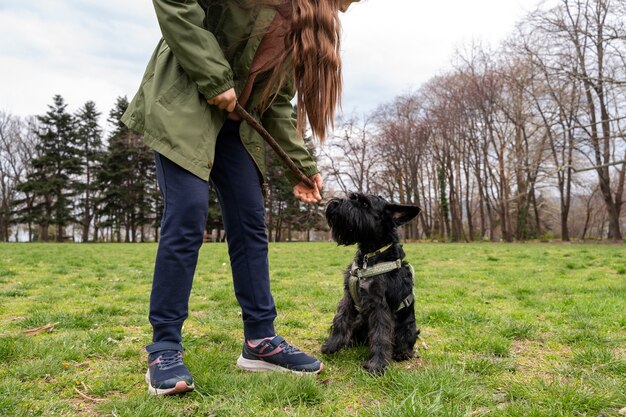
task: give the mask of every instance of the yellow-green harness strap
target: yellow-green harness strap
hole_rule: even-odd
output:
[[[348,285],[349,292],[355,304],[356,311],[360,311],[360,299],[359,288],[361,285],[362,281],[365,281],[374,276],[383,274],[403,267],[401,258],[396,260],[396,261],[384,262],[376,264],[370,267],[363,268],[359,268],[355,261],[352,265]],[[395,313],[411,305],[414,300],[414,295],[412,291],[409,295],[402,300],[399,306],[395,311]],[[414,277],[414,269],[412,265],[407,263],[406,266],[408,266],[412,277]]]

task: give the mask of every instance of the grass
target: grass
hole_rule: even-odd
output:
[[[416,271],[416,317],[427,349],[420,346],[419,358],[392,365],[383,377],[372,377],[360,368],[368,353],[364,347],[354,347],[327,358],[319,353],[342,291],[341,270],[350,261],[354,250],[329,243],[271,244],[272,287],[279,314],[276,325],[281,334],[301,348],[323,358],[328,370],[316,378],[243,373],[234,366],[243,338],[238,306],[233,293],[226,245],[209,243],[202,248],[190,306],[191,313],[184,330],[186,361],[196,380],[197,391],[181,398],[155,398],[148,395],[143,378],[146,357],[142,347],[150,341],[151,330],[146,318],[156,244],[150,244],[0,244],[0,416],[367,416],[617,416],[626,403],[626,261],[624,246],[602,245],[496,244],[406,244],[405,250]],[[28,336],[24,331],[54,323],[54,330]]]

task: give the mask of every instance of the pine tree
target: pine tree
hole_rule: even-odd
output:
[[[124,242],[137,241],[137,231],[141,232],[141,241],[145,240],[146,233],[145,226],[153,224],[159,200],[155,185],[156,177],[152,152],[143,144],[141,137],[128,129],[120,120],[128,105],[128,100],[124,97],[119,97],[109,116],[109,122],[115,127],[109,139],[108,151],[104,159],[98,178],[102,192],[100,200],[102,213],[105,218],[100,225],[112,228],[112,232],[116,241],[121,241],[124,231]]]
[[[156,170],[153,151],[148,148],[143,142],[142,138],[136,134],[132,134],[132,161],[135,168],[135,174],[131,191],[135,197],[133,210],[128,212],[131,214],[127,219],[127,224],[131,231],[133,243],[139,240],[135,232],[140,231],[140,241],[145,242],[147,233],[145,228],[148,226],[154,224],[156,207],[160,204],[160,196],[157,185],[156,176]]]
[[[326,227],[323,205],[317,204],[307,204],[298,202],[299,208],[299,212],[295,215],[296,219],[296,223],[299,227],[299,230],[307,232],[306,239],[310,242],[310,233],[311,229],[317,229]],[[305,139],[305,145],[314,160],[317,161],[318,157],[315,148],[312,137],[308,136]],[[323,190],[320,191],[322,194]]]
[[[321,209],[320,205],[302,203],[294,197],[292,185],[285,174],[288,169],[282,160],[272,150],[268,149],[267,154],[267,171],[269,190],[267,201],[268,211],[268,217],[269,239],[275,241],[292,240],[291,231],[307,231],[318,225],[321,217]],[[316,158],[311,136],[306,136],[305,145],[315,161]],[[286,232],[286,237],[282,234]]]
[[[282,160],[269,148],[266,152],[268,191],[266,199],[267,209],[267,223],[269,231],[269,240],[277,242],[284,240],[283,235],[283,230],[288,224],[297,202],[293,195],[293,188],[289,180],[285,174],[287,168]]]
[[[208,212],[205,230],[210,233],[215,229],[217,232],[216,241],[219,242],[224,240],[225,236],[223,232],[224,228],[222,216],[221,209],[215,188],[211,182],[210,187]]]
[[[95,215],[97,207],[96,203],[97,199],[97,193],[99,188],[96,179],[96,175],[102,163],[103,154],[102,133],[102,129],[99,125],[98,120],[101,114],[97,110],[94,101],[88,101],[76,114],[78,128],[77,143],[80,154],[81,175],[76,184],[76,189],[79,194],[77,208],[79,211],[78,215],[79,221],[82,227],[82,241],[86,243],[89,239],[89,233],[92,221]]]
[[[96,229],[105,228],[111,229],[111,240],[121,241],[121,237],[120,233],[123,221],[124,200],[123,189],[124,177],[130,174],[130,168],[124,162],[125,158],[124,149],[120,142],[123,135],[128,133],[124,124],[118,122],[127,104],[120,99],[118,99],[114,108],[110,111],[108,121],[114,126],[114,130],[109,138],[107,150],[103,158],[102,164],[97,176],[98,187],[100,190],[100,195],[98,199],[98,211],[99,215],[96,221]]]
[[[64,230],[67,225],[75,220],[72,215],[72,198],[75,193],[73,185],[73,178],[80,173],[80,161],[76,144],[76,125],[74,117],[66,111],[67,105],[61,95],[55,95],[53,99],[53,105],[49,105],[49,111],[44,115],[37,117],[39,123],[37,151],[38,156],[32,160],[33,171],[28,175],[26,181],[20,185],[20,191],[33,196],[34,200],[32,209],[30,214],[36,222],[40,224],[40,240],[48,241],[48,225],[56,225],[56,240],[60,242],[64,240]]]

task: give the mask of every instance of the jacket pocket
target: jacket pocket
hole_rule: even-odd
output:
[[[181,70],[181,73],[170,86],[166,88],[164,92],[157,100],[160,104],[167,105],[176,102],[180,95],[184,93],[189,94],[193,83],[186,73]]]
[[[158,53],[155,71],[158,80],[156,87],[158,89],[155,95],[157,103],[164,105],[172,104],[178,100],[180,95],[184,93],[189,94],[197,91],[197,87],[178,62],[171,50],[165,43],[164,47]]]

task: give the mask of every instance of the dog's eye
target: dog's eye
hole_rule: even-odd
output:
[[[360,206],[363,208],[369,208],[370,206],[369,202],[366,200],[361,200],[360,202]]]

